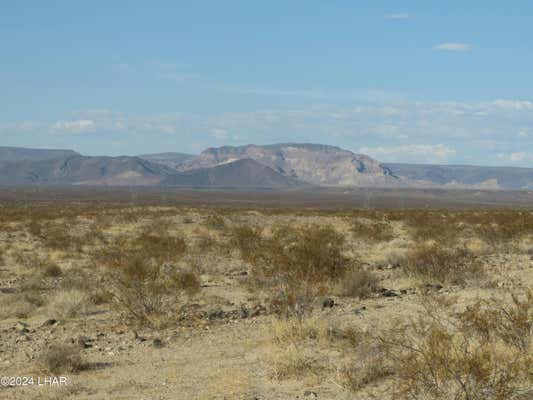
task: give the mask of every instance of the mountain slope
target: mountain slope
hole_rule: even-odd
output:
[[[262,146],[251,145],[235,147],[229,146],[207,149],[198,156],[182,163],[178,168],[182,171],[201,168],[208,168],[241,159],[249,158],[269,167],[283,175],[301,180],[312,184],[332,186],[387,185],[394,184],[397,179],[390,175],[389,171],[381,166],[379,162],[365,155],[359,154],[333,146],[312,144],[303,144],[288,143]]]
[[[32,161],[27,160],[11,162],[0,162],[0,183],[5,185],[12,184],[20,185],[27,184],[75,184],[98,185],[151,185],[158,184],[169,173],[173,173],[169,168],[134,157],[93,157],[75,156],[60,159]]]
[[[501,167],[494,167],[450,165],[409,164],[391,163],[385,163],[384,166],[390,170],[392,174],[399,177],[405,182],[410,185],[439,187],[437,186],[458,187],[485,188],[520,190],[521,189],[533,189],[533,168]]]
[[[7,161],[15,161],[32,160],[30,161],[48,160],[62,158],[75,156],[79,156],[79,153],[71,150],[45,149],[34,149],[15,147],[10,147],[0,146],[0,162]]]
[[[242,159],[209,168],[201,168],[171,175],[161,182],[163,185],[174,186],[203,187],[238,187],[261,188],[285,188],[299,186],[303,184],[294,178],[284,176],[269,167],[250,159]]]
[[[184,153],[172,152],[165,153],[145,154],[137,156],[140,158],[151,162],[156,163],[170,167],[175,168],[182,164],[182,163],[195,157],[194,155]]]

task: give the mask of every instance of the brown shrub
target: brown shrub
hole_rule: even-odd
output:
[[[341,282],[342,288],[342,295],[350,297],[354,297],[362,299],[367,298],[378,289],[378,279],[376,275],[371,272],[362,269],[358,269],[349,272],[343,277]]]
[[[47,372],[54,374],[69,373],[73,373],[78,372],[83,369],[84,365],[80,352],[80,349],[75,346],[57,343],[52,345],[43,352],[42,359],[43,366]]]
[[[217,214],[213,214],[206,216],[202,224],[208,228],[216,230],[224,230],[226,227],[226,222],[223,216]]]
[[[483,273],[481,265],[474,255],[464,249],[444,248],[438,245],[419,245],[407,253],[406,259],[402,262],[401,266],[404,272],[411,276],[429,281],[435,281],[448,284],[462,284],[471,279],[476,279],[481,277]]]
[[[389,359],[393,361],[397,384],[396,394],[401,398],[424,399],[445,399],[480,400],[484,399],[503,400],[515,398],[530,386],[533,357],[530,346],[525,347],[523,342],[507,339],[521,335],[531,336],[531,314],[530,293],[528,299],[515,301],[511,306],[504,308],[495,304],[486,306],[483,310],[478,304],[455,317],[449,310],[435,308],[435,303],[428,304],[423,315],[416,321],[403,327],[398,327],[379,338]],[[512,324],[501,321],[502,313],[516,316],[521,314],[520,320],[527,321],[529,332],[523,331],[524,323]],[[522,317],[527,308],[528,317]]]
[[[354,237],[366,240],[372,242],[378,242],[389,241],[394,239],[394,232],[392,227],[389,222],[383,221],[361,221],[359,219],[353,222],[351,230],[354,236]]]
[[[273,310],[279,314],[287,316],[294,315],[302,316],[311,309],[313,301],[316,297],[326,291],[328,283],[338,281],[353,263],[341,253],[345,238],[329,226],[310,225],[298,228],[285,225],[275,226],[271,237],[261,236],[258,231],[247,227],[236,228],[233,233],[233,241],[240,250],[244,259],[252,265],[254,282],[270,290]]]

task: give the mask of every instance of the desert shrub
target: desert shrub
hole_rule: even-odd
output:
[[[533,334],[533,290],[529,289],[523,296],[511,295],[512,302],[511,306],[506,306],[494,301],[478,301],[459,314],[462,329],[467,333],[478,335],[483,342],[489,342],[497,337],[508,345],[527,352],[530,347]]]
[[[238,249],[241,255],[242,259],[248,262],[253,263],[257,262],[261,252],[264,249],[263,244],[263,239],[261,235],[261,231],[257,228],[245,225],[240,225],[233,228],[230,235],[230,246]]]
[[[415,321],[403,327],[398,327],[379,338],[389,359],[393,361],[398,398],[423,399],[500,400],[516,398],[531,386],[533,356],[530,346],[524,347],[522,343],[507,339],[521,334],[531,338],[531,294],[527,294],[528,300],[514,300],[511,306],[504,308],[496,304],[487,304],[485,308],[476,305],[465,312],[455,315],[443,309],[435,309],[433,304],[426,306],[424,314]],[[523,315],[526,308],[528,315],[525,319],[530,328],[528,332],[524,332],[522,323],[516,324],[506,323],[502,314]]]
[[[155,327],[165,321],[171,323],[174,311],[174,307],[181,303],[181,295],[194,295],[199,289],[199,281],[192,272],[181,270],[171,263],[165,262],[169,259],[175,260],[179,258],[185,250],[185,242],[180,237],[158,238],[148,235],[150,240],[137,239],[132,242],[122,242],[108,250],[103,260],[107,268],[106,283],[110,287],[109,292],[110,297],[129,323]]]
[[[253,269],[252,279],[255,283],[268,289],[271,293],[271,303],[273,311],[283,316],[297,315],[301,317],[311,309],[314,299],[327,290],[328,283],[338,281],[352,265],[352,261],[343,255],[342,250],[344,243],[344,237],[329,226],[310,225],[302,227],[295,227],[284,225],[280,225],[273,228],[272,236],[266,237],[251,228],[241,227],[233,231],[233,241],[240,250],[243,258],[251,264]]]
[[[33,219],[31,219],[27,226],[28,230],[30,234],[36,237],[40,237],[42,233],[42,226],[40,221]]]
[[[42,229],[41,238],[45,246],[51,249],[67,251],[68,250],[75,246],[79,248],[82,244],[72,235],[71,235],[69,227],[66,223],[49,223],[44,225]]]
[[[354,237],[366,240],[372,242],[378,242],[389,241],[394,239],[394,232],[392,226],[386,221],[363,221],[357,218],[352,224],[351,230],[354,236]]]
[[[347,273],[341,280],[342,293],[344,296],[360,298],[367,298],[378,289],[378,278],[374,273],[361,269],[357,269]]]
[[[144,233],[131,243],[132,250],[144,254],[144,257],[151,258],[160,263],[168,261],[173,261],[180,258],[186,250],[186,244],[184,239],[180,236],[160,235],[149,233]]]
[[[476,257],[465,249],[461,248],[444,248],[438,245],[419,245],[408,252],[406,258],[401,265],[404,272],[411,276],[429,281],[435,281],[448,284],[461,284],[470,279],[476,279],[482,276],[483,272],[482,267]]]
[[[198,279],[191,273],[182,273],[173,268],[174,271],[166,271],[161,265],[148,262],[143,259],[136,258],[130,260],[128,264],[124,264],[121,268],[115,269],[111,275],[111,291],[113,299],[128,322],[157,328],[162,323],[171,323],[175,306],[181,303],[180,294],[195,294],[199,289]]]
[[[204,219],[202,224],[208,228],[216,230],[222,230],[226,228],[226,222],[223,216],[216,214],[211,214],[207,216]]]
[[[266,353],[265,359],[269,368],[270,376],[277,381],[292,378],[298,378],[311,373],[318,374],[323,368],[317,361],[317,353],[308,348],[299,346],[295,344],[290,344],[283,347],[275,346],[271,346]]]
[[[73,318],[85,314],[88,308],[88,299],[87,294],[79,290],[74,289],[66,291],[60,291],[56,293],[49,303],[48,307],[50,316],[57,319],[62,319]]]
[[[39,292],[33,291],[27,291],[0,297],[0,319],[15,317],[18,318],[28,318],[30,314],[40,307],[46,302],[43,297]]]
[[[43,271],[43,275],[47,277],[57,277],[61,276],[63,272],[61,268],[57,264],[53,263],[49,263],[44,269]]]
[[[53,374],[70,373],[78,372],[83,369],[84,363],[81,356],[80,349],[72,345],[61,344],[57,343],[52,345],[43,352],[42,357],[42,363],[45,370]]]
[[[345,387],[352,392],[356,392],[367,386],[381,381],[394,375],[394,371],[389,360],[386,358],[385,354],[373,348],[374,354],[368,354],[364,357],[358,357],[357,361],[356,361],[342,369],[342,373],[344,380]]]
[[[178,289],[182,290],[189,295],[193,295],[199,292],[200,288],[200,282],[196,274],[190,271],[184,271],[178,270],[171,274],[172,286]]]

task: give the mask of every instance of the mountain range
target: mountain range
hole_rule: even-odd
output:
[[[71,150],[59,150],[0,147],[0,185],[59,185],[162,186],[248,188],[293,188],[318,186],[341,187],[396,187],[528,190],[533,189],[533,168],[383,163],[363,154],[358,154],[335,146],[301,143],[284,143],[269,145],[226,146],[207,149],[198,155],[175,152],[112,157],[104,156],[85,156]]]

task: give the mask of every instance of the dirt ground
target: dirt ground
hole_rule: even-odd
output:
[[[364,359],[373,349],[371,345],[353,346],[345,333],[352,328],[371,337],[414,320],[426,312],[424,306],[436,298],[442,304],[453,299],[453,309],[458,313],[481,298],[511,305],[511,293],[522,293],[533,286],[533,233],[526,230],[494,242],[461,227],[462,214],[453,216],[457,237],[441,237],[443,226],[434,226],[435,238],[416,236],[416,225],[407,221],[411,214],[393,218],[385,212],[326,212],[307,210],[274,211],[256,210],[221,210],[174,207],[120,207],[110,208],[3,208],[0,222],[0,377],[33,377],[35,384],[24,385],[20,382],[0,386],[0,399],[348,399],[393,398],[397,382],[393,373],[381,374],[354,389],[347,381],[346,368]],[[271,292],[248,282],[254,270],[231,243],[232,228],[244,225],[260,229],[267,235],[279,224],[293,226],[329,226],[345,238],[341,253],[377,278],[369,294],[357,296],[346,295],[333,284],[330,290],[312,299],[312,309],[303,322],[290,322],[276,315],[270,306]],[[99,281],[99,275],[107,270],[100,255],[121,237],[133,237],[146,230],[184,238],[186,249],[175,262],[176,267],[194,271],[200,286],[194,294],[180,297],[180,319],[156,326],[132,322],[112,299],[100,293],[107,281]],[[431,244],[445,240],[468,251],[482,267],[484,276],[453,282],[407,274],[402,267],[411,250],[422,242]],[[51,346],[60,343],[77,349],[84,365],[74,371],[50,372],[45,355]],[[371,225],[376,221],[385,221],[389,236],[385,240],[353,227]],[[311,326],[314,333],[282,340],[291,324]],[[36,379],[48,376],[65,376],[68,383],[60,385],[36,385]],[[529,380],[520,391],[525,396],[531,396]]]

